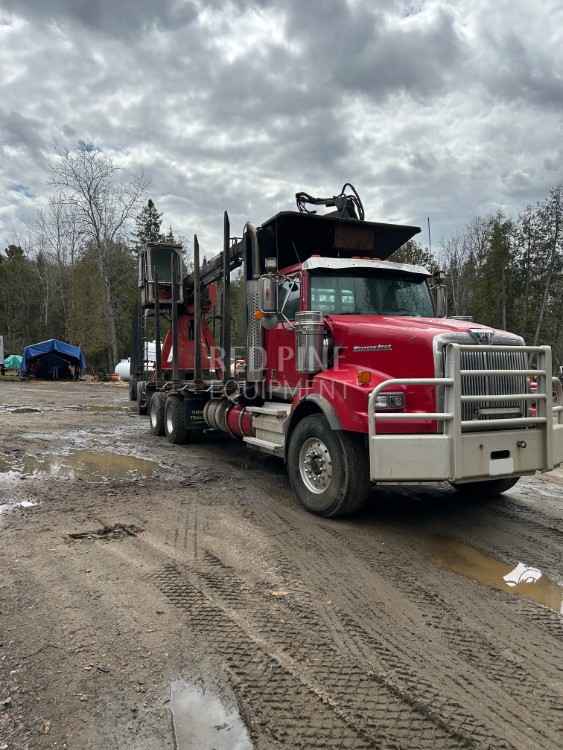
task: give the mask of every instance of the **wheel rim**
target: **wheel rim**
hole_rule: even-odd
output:
[[[322,494],[328,489],[332,481],[333,473],[333,462],[328,448],[323,441],[315,437],[311,437],[304,441],[299,453],[299,471],[303,483],[309,491],[315,494]]]

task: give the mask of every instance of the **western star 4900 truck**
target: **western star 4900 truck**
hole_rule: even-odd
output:
[[[560,383],[553,377],[549,346],[526,346],[521,336],[468,321],[445,317],[445,289],[438,276],[417,265],[394,262],[388,258],[419,231],[417,227],[365,221],[362,203],[353,187],[347,184],[339,195],[325,200],[297,193],[298,212],[281,212],[258,227],[246,224],[241,238],[231,238],[228,216],[224,216],[224,250],[208,263],[200,264],[198,239],[194,238],[194,270],[188,275],[183,270],[180,247],[161,243],[146,246],[139,255],[139,312],[130,393],[141,413],[149,412],[152,431],[178,444],[220,430],[256,449],[283,458],[295,493],[307,510],[332,518],[360,509],[374,484],[446,481],[466,493],[495,494],[511,488],[521,475],[550,470],[563,460],[563,424]],[[232,358],[231,325],[231,275],[237,269],[243,278],[246,304],[244,353]],[[149,325],[157,339],[157,364],[149,376],[143,365],[142,338]],[[319,216],[310,207],[317,203],[335,210]],[[216,345],[212,327],[220,321],[220,343]]]

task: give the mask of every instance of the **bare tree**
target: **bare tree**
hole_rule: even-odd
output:
[[[36,223],[36,232],[40,251],[55,263],[57,271],[57,291],[60,296],[62,307],[66,338],[71,334],[68,329],[69,321],[69,312],[72,302],[72,275],[71,270],[78,256],[82,235],[78,214],[74,205],[67,202],[63,193],[55,196],[50,196],[47,208],[39,212]]]
[[[62,191],[61,200],[75,211],[79,228],[83,236],[95,248],[98,267],[103,284],[105,300],[105,311],[109,335],[109,343],[114,364],[119,358],[114,291],[111,284],[109,253],[112,244],[125,237],[128,224],[134,213],[147,184],[143,176],[138,174],[131,182],[123,182],[118,179],[120,169],[98,149],[88,144],[80,143],[75,150],[58,150],[51,165],[51,184]]]

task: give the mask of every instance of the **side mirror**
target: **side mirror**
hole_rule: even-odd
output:
[[[437,270],[433,273],[430,287],[434,301],[436,317],[447,317],[447,286],[445,283],[446,278],[444,272],[440,270]]]
[[[438,317],[447,317],[447,288],[444,284],[440,284],[434,287],[434,292],[436,315]]]
[[[278,281],[275,276],[265,275],[258,278],[258,308],[263,315],[268,316],[277,315],[279,311],[278,292]]]

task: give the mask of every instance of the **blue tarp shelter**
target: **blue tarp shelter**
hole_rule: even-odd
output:
[[[85,358],[80,348],[56,339],[50,339],[24,348],[21,372],[22,376],[33,376],[46,379],[64,379],[77,378],[86,366]]]

